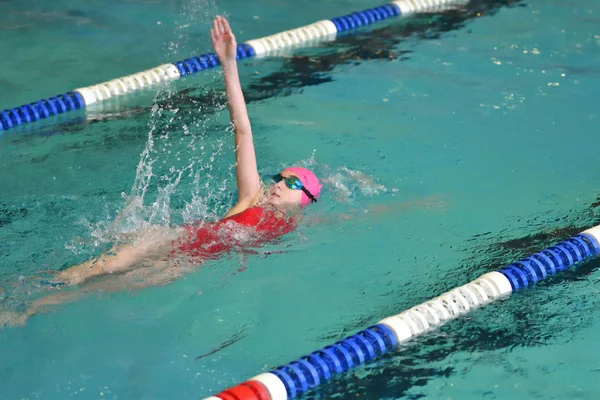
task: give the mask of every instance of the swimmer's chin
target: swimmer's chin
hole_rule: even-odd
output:
[[[273,193],[267,198],[264,204],[273,206],[277,208],[288,210],[300,208],[300,204],[293,202],[286,201],[283,199],[278,195]]]

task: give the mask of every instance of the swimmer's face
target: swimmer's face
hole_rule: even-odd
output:
[[[272,185],[269,189],[269,202],[272,204],[285,207],[295,207],[301,205],[302,195],[302,190],[297,190],[289,188],[286,184],[284,179]],[[296,175],[288,171],[280,173],[283,178],[293,177],[297,177]]]

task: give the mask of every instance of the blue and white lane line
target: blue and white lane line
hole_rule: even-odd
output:
[[[369,328],[266,373],[261,374],[241,384],[208,398],[212,400],[286,400],[291,399],[326,381],[335,375],[372,360],[408,341],[427,332],[437,329],[446,323],[494,301],[509,295],[514,291],[526,288],[557,273],[578,265],[600,254],[600,225],[546,248],[526,258],[513,263],[497,271],[488,273],[469,283],[396,315],[384,319]]]
[[[182,78],[220,65],[218,58],[213,52],[169,64],[164,64],[152,69],[92,86],[81,88],[53,97],[0,112],[0,132],[25,124],[83,108],[90,105],[158,84]],[[339,33],[354,30],[390,18],[408,16],[415,13],[436,12],[453,7],[466,5],[469,0],[400,0],[391,3],[327,20],[319,21],[309,25],[257,39],[238,45],[237,59],[266,56],[282,50],[311,44],[325,40],[332,40]]]

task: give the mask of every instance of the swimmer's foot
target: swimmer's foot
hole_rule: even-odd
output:
[[[12,327],[20,327],[25,325],[29,315],[26,313],[20,313],[12,311],[4,310],[0,310],[0,329]]]

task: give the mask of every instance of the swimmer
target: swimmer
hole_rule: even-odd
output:
[[[226,19],[217,15],[210,31],[212,44],[222,66],[230,117],[234,130],[234,143],[238,197],[237,202],[221,221],[181,227],[176,238],[160,234],[140,245],[118,245],[105,254],[82,264],[68,268],[56,274],[53,283],[65,286],[80,285],[78,292],[58,292],[34,301],[26,313],[0,316],[0,327],[6,323],[13,325],[22,325],[29,316],[35,314],[43,307],[65,302],[83,293],[99,290],[119,290],[164,283],[174,280],[183,273],[176,268],[170,268],[169,257],[182,253],[195,258],[197,263],[204,259],[217,257],[221,254],[236,248],[255,246],[290,232],[296,227],[297,222],[293,215],[301,208],[318,201],[322,186],[315,174],[306,168],[298,167],[285,168],[273,176],[273,183],[268,187],[262,182],[258,172],[251,126],[240,82],[236,58],[237,45],[235,37]],[[129,274],[132,279],[103,282],[101,278],[112,274],[124,275]],[[241,228],[247,235],[232,235]],[[162,264],[164,268],[155,268]]]
[[[55,292],[32,302],[24,312],[0,311],[0,327],[24,325],[29,317],[40,312],[49,306],[61,304],[79,297],[84,294],[101,291],[122,291],[163,284],[174,281],[207,259],[216,258],[230,250],[247,250],[287,234],[296,228],[301,209],[318,201],[322,185],[313,172],[303,167],[288,167],[273,176],[274,181],[268,188],[261,180],[258,172],[251,127],[237,69],[236,53],[237,47],[235,37],[225,19],[217,16],[214,20],[210,34],[213,46],[222,66],[231,122],[234,128],[234,144],[238,200],[220,222],[201,223],[175,228],[163,228],[144,233],[143,238],[139,244],[116,244],[110,251],[82,264],[65,269],[54,274],[50,284],[60,287]],[[437,199],[433,197],[424,200],[377,206],[368,212],[370,218],[415,207],[439,208]],[[369,177],[351,172],[355,179],[373,186]],[[74,286],[73,290],[62,290],[62,286]],[[187,258],[187,262],[177,263],[181,257]]]

